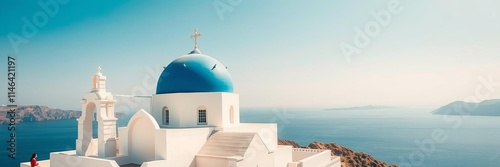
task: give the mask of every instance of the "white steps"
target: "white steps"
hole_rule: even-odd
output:
[[[217,132],[210,136],[205,144],[201,149],[198,155],[208,156],[225,157],[243,157],[253,139],[257,133],[229,132]]]

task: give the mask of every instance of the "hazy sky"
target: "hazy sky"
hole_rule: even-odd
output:
[[[91,89],[91,78],[97,66],[101,65],[103,74],[108,76],[107,88],[111,93],[140,95],[154,93],[156,82],[162,68],[176,58],[191,51],[194,43],[189,37],[196,26],[203,35],[198,43],[202,52],[221,61],[231,73],[236,93],[240,94],[241,107],[272,106],[305,107],[309,106],[338,107],[362,105],[437,106],[474,96],[481,83],[478,78],[492,76],[493,81],[500,81],[500,1],[492,0],[467,1],[463,0],[402,0],[392,2],[388,0],[370,1],[353,0],[295,1],[246,0],[236,1],[217,0],[201,1],[190,0],[164,1],[82,1],[70,0],[65,4],[60,4],[57,11],[47,14],[37,1],[26,0],[18,1],[0,0],[0,54],[4,57],[10,54],[17,55],[18,71],[17,95],[19,104],[38,104],[61,108],[79,109],[82,96]],[[365,46],[355,44],[358,28],[365,33],[367,24],[374,32]],[[391,10],[395,10],[382,26],[372,14]],[[342,42],[360,49],[348,59],[342,51]],[[22,37],[26,43],[12,45],[12,33]],[[27,23],[23,19],[36,26],[37,32],[22,32]],[[500,91],[490,91],[482,89],[483,94],[489,93],[488,98],[500,98]],[[6,79],[6,58],[2,58],[0,66],[2,77]],[[7,83],[3,82],[0,95],[6,96]],[[390,7],[398,2],[400,6]],[[18,46],[17,53],[13,46]],[[4,96],[1,103],[6,103]]]

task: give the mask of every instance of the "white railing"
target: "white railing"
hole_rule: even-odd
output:
[[[52,152],[54,153],[50,153],[50,167],[64,167],[83,166],[110,167],[119,167],[119,165],[113,160],[102,159],[84,156],[68,155],[61,152]]]
[[[38,161],[39,165],[39,166],[44,167],[50,167],[50,160],[44,160],[42,161]],[[24,162],[20,164],[20,167],[31,167],[31,163],[29,162]]]
[[[325,150],[318,149],[314,149],[298,148],[293,148],[293,152],[300,152],[315,153],[319,153],[324,151]]]

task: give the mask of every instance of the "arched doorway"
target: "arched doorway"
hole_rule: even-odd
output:
[[[127,125],[128,129],[128,139],[129,145],[128,154],[131,159],[132,163],[138,164],[142,164],[144,162],[151,161],[155,159],[155,131],[160,128],[157,123],[152,116],[151,116],[143,110],[141,110],[133,116]]]
[[[95,150],[90,147],[92,147],[91,143],[93,139],[94,135],[93,130],[93,124],[96,124],[95,117],[95,111],[96,107],[95,103],[91,102],[87,102],[89,103],[83,104],[82,113],[81,117],[78,120],[79,127],[77,143],[77,147],[81,148],[77,149],[79,155],[83,155],[86,156],[91,155],[95,153]]]

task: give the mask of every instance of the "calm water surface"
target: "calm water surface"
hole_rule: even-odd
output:
[[[455,166],[459,167],[480,166],[500,166],[500,117],[451,117],[445,118],[430,114],[431,109],[412,109],[400,108],[377,110],[341,111],[326,111],[319,109],[262,109],[241,109],[241,122],[259,122],[263,123],[274,122],[278,123],[279,129],[278,134],[280,138],[294,140],[303,146],[313,141],[334,142],[356,151],[365,152],[391,164],[410,164],[414,166],[433,166],[438,167]],[[17,160],[12,160],[7,157],[6,142],[0,146],[0,167],[19,166],[19,162],[28,161],[31,154],[36,151],[39,155],[39,160],[48,159],[50,152],[75,149],[75,142],[77,135],[77,120],[60,120],[62,121],[30,122],[18,124],[17,129]],[[1,141],[8,141],[7,125],[0,125]],[[445,137],[445,141],[432,141],[433,131],[439,131]],[[119,119],[118,126],[126,126],[130,116]],[[416,141],[427,141],[426,145],[422,148]]]

